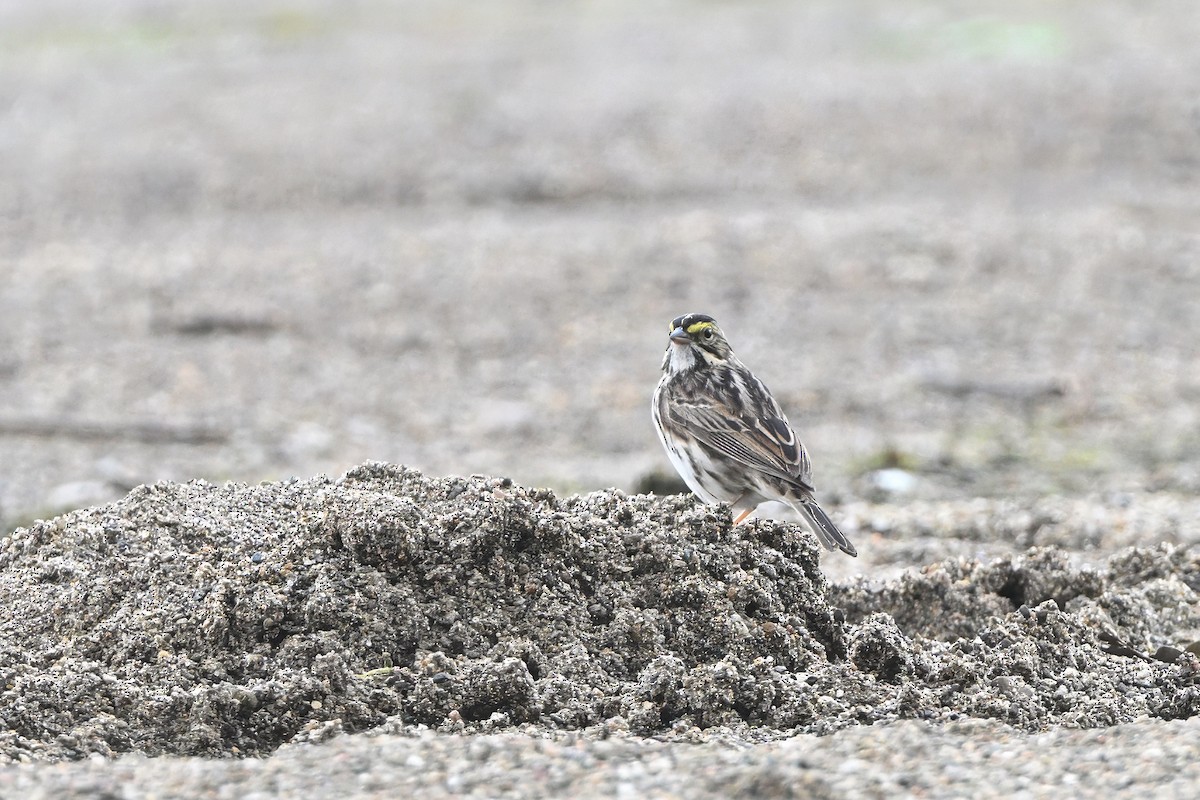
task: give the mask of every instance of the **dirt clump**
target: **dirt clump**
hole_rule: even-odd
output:
[[[563,498],[500,478],[429,478],[404,467],[369,462],[334,480],[322,477],[253,486],[196,482],[140,486],[119,502],[19,528],[0,547],[0,590],[8,598],[0,619],[2,759],[58,759],[124,752],[214,756],[266,754],[291,741],[319,741],[339,733],[421,726],[449,732],[621,731],[687,740],[733,735],[752,742],[899,718],[992,717],[1024,729],[1112,724],[1145,715],[1176,719],[1196,713],[1198,661],[1187,646],[1196,629],[1197,559],[1172,546],[1123,552],[1105,570],[1073,569],[1053,547],[986,566],[956,559],[880,584],[861,579],[829,587],[821,574],[815,541],[798,525],[761,521],[732,528],[727,508],[702,506],[690,497],[629,496],[614,490]]]

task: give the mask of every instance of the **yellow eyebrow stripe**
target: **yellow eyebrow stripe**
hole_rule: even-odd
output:
[[[713,323],[705,321],[703,322],[698,322],[694,323],[687,328],[687,333],[693,335],[704,329],[713,327]]]

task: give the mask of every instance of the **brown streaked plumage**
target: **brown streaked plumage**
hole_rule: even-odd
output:
[[[826,548],[857,556],[857,551],[814,500],[810,457],[767,387],[736,357],[716,322],[708,315],[693,313],[674,318],[670,326],[670,342],[662,364],[663,374],[653,397],[652,414],[660,438],[674,466],[691,490],[706,503],[728,502],[736,513],[735,524],[742,522],[760,503],[771,499],[785,502],[798,512]]]

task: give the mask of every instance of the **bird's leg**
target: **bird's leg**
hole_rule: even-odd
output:
[[[752,513],[753,509],[746,509],[737,515],[733,522],[734,527],[735,526],[741,523],[748,516]]]

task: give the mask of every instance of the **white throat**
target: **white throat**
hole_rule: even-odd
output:
[[[668,346],[664,359],[663,369],[670,374],[675,374],[695,367],[697,360],[697,348],[693,345],[677,345],[673,343]]]

